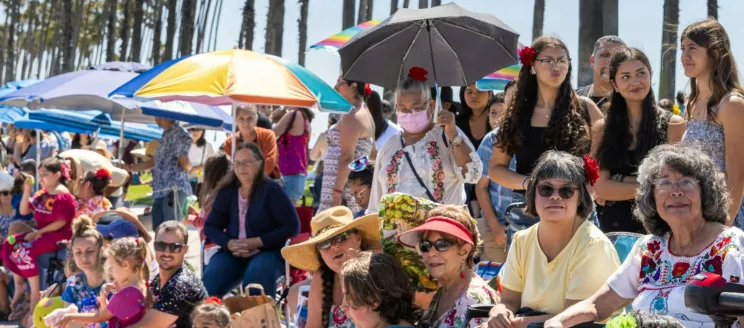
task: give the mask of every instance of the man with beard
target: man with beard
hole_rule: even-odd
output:
[[[154,247],[156,254],[156,259],[160,268],[160,273],[152,279],[149,287],[154,303],[145,316],[137,325],[138,327],[159,328],[166,328],[174,325],[178,328],[187,328],[192,327],[191,316],[193,309],[208,297],[207,291],[199,278],[188,268],[184,264],[184,259],[188,249],[188,234],[186,226],[182,223],[177,221],[167,221],[160,225],[155,235]]]
[[[604,104],[608,101],[613,89],[609,79],[609,66],[612,55],[618,50],[627,47],[624,41],[620,37],[609,35],[611,36],[605,36],[597,40],[594,45],[593,53],[589,60],[593,70],[593,83],[584,87],[580,88],[576,91],[579,96],[584,96],[593,100],[598,107],[602,110]]]

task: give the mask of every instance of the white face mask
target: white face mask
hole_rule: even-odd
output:
[[[411,133],[419,133],[423,131],[428,127],[430,123],[427,110],[421,110],[423,111],[412,113],[397,113],[397,119],[398,123],[406,132]]]

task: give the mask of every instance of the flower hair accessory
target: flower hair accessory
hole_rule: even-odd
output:
[[[408,73],[410,77],[414,80],[419,81],[426,81],[428,80],[427,76],[428,72],[423,68],[417,66],[413,66],[415,67],[410,68]]]
[[[364,90],[365,97],[369,97],[372,91],[372,90],[369,83],[365,83]]]
[[[528,46],[523,48],[519,51],[518,55],[520,62],[525,66],[531,66],[535,58],[536,52],[533,48],[532,48]]]
[[[95,176],[96,178],[103,179],[111,179],[111,172],[105,168],[100,168],[100,169],[96,171]]]
[[[594,186],[596,182],[599,178],[599,170],[598,165],[595,159],[594,159],[588,155],[584,155],[583,158],[584,165],[586,177],[589,182],[591,186]]]
[[[66,163],[62,162],[60,166],[60,170],[62,177],[66,179],[66,180],[70,180],[70,174],[69,169]]]
[[[212,296],[214,297],[210,297],[203,301],[203,304],[210,304],[223,305],[223,304],[220,298],[216,297]]]

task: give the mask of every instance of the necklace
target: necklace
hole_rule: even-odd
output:
[[[707,221],[703,221],[701,225],[695,231],[693,235],[693,237],[690,243],[684,250],[680,255],[684,256],[694,244],[700,232],[704,226],[706,222]]]

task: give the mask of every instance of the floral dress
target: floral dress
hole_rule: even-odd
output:
[[[109,211],[112,206],[111,202],[105,197],[100,195],[93,197],[87,201],[78,200],[77,216],[84,215],[92,216],[98,213],[102,212]]]
[[[696,256],[692,257],[677,256],[669,250],[669,234],[662,236],[647,235],[639,241],[623,264],[608,281],[608,286],[620,296],[627,299],[633,299],[632,309],[675,317],[688,327],[714,327],[714,323],[709,316],[692,312],[684,305],[684,289],[694,275],[705,272],[715,273],[727,280],[738,279],[744,276],[744,256],[741,251],[744,246],[744,232],[736,228],[727,228],[709,246]]]
[[[331,310],[329,314],[330,317],[329,322],[329,328],[354,328],[355,326],[350,317],[347,316],[345,312],[341,308],[341,306],[337,305],[332,305]]]
[[[468,307],[472,305],[481,304],[497,304],[499,301],[499,294],[494,290],[482,279],[478,277],[474,277],[466,291],[462,295],[448,311],[439,318],[433,318],[438,306],[439,299],[441,295],[440,290],[436,292],[428,310],[424,315],[423,322],[428,323],[428,327],[433,328],[459,328],[463,326]],[[468,327],[474,328],[486,322],[488,318],[474,318],[468,323]]]

